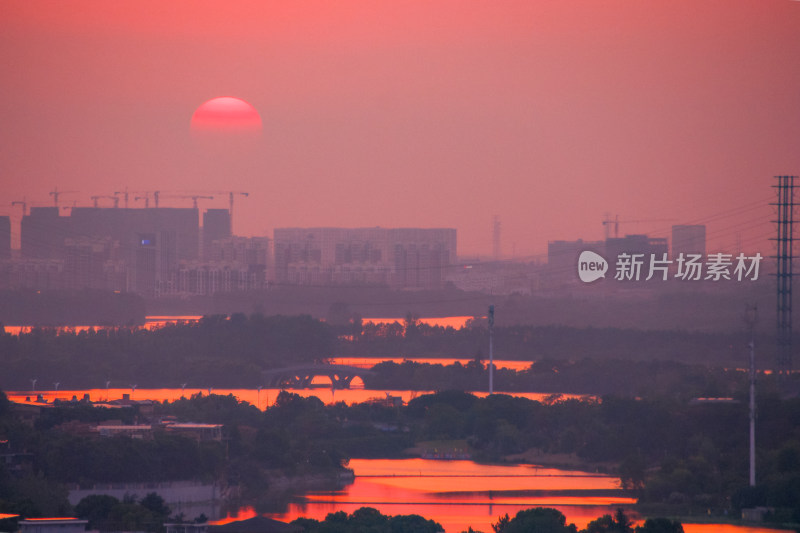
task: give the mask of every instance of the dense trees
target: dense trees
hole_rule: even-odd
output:
[[[128,327],[78,332],[38,328],[18,336],[0,333],[0,363],[6,371],[0,377],[0,387],[23,391],[34,374],[45,385],[58,381],[73,389],[100,387],[107,379],[115,383],[138,383],[140,387],[175,387],[187,382],[203,387],[255,387],[262,384],[261,370],[317,362],[336,356],[439,356],[474,357],[474,362],[445,368],[384,364],[377,368],[378,374],[367,383],[375,388],[410,386],[419,389],[461,388],[468,390],[485,389],[487,380],[483,354],[488,344],[488,330],[478,322],[458,330],[421,324],[411,315],[402,323],[381,324],[341,323],[342,310],[332,309],[331,325],[308,316],[210,315],[196,323],[172,325],[152,331]],[[741,373],[687,365],[712,364],[733,369],[744,366],[745,343],[737,334],[556,327],[552,326],[504,326],[495,330],[495,357],[536,362],[529,370],[519,373],[500,369],[496,376],[498,387],[505,390],[540,390],[641,395],[641,391],[678,389],[723,396],[742,380]]]
[[[390,516],[384,515],[374,508],[363,507],[348,515],[343,511],[328,514],[324,521],[304,518],[296,519],[291,523],[302,527],[305,533],[438,533],[443,531],[442,526],[432,520],[428,520],[418,515],[400,515]]]
[[[268,368],[315,362],[330,357],[334,348],[335,337],[328,326],[308,316],[293,317],[233,314],[230,318],[223,316],[208,316],[194,324],[178,324],[151,331],[142,329],[120,328],[73,332],[39,328],[17,336],[0,333],[0,364],[4,369],[0,382],[0,386],[6,389],[25,389],[30,385],[29,376],[37,376],[41,383],[49,384],[58,381],[74,389],[100,387],[107,380],[117,383],[137,383],[142,387],[176,387],[185,382],[206,387],[255,387],[262,384],[261,371]]]
[[[566,518],[560,511],[550,508],[534,508],[521,511],[513,518],[509,518],[508,514],[500,517],[492,526],[495,533],[578,533],[577,527],[573,524],[566,524]],[[586,529],[580,530],[580,533],[684,533],[680,522],[664,518],[648,518],[643,525],[634,527],[632,522],[622,509],[618,509],[613,515],[605,515],[593,521],[589,522]]]
[[[103,495],[91,495],[84,498],[76,505],[74,510],[78,518],[89,520],[88,529],[104,532],[111,531],[138,531],[155,532],[163,530],[163,524],[168,518],[171,511],[166,505],[162,497],[155,493],[149,493],[139,501],[131,497],[126,497],[121,501],[111,496]]]
[[[550,508],[537,507],[536,508],[519,511],[514,518],[509,519],[507,514],[501,518],[492,526],[495,533],[528,533],[532,532],[551,533],[577,533],[577,529],[575,525],[566,523],[566,518],[560,511]]]
[[[672,397],[686,399],[697,397],[728,397],[746,389],[747,376],[742,371],[663,361],[634,361],[617,359],[597,360],[584,358],[572,360],[558,360],[546,359],[533,362],[529,368],[521,371],[502,368],[494,370],[495,390],[514,392],[532,391],[545,393],[588,394],[611,394],[642,397]],[[473,360],[464,365],[459,362],[447,365],[406,361],[400,363],[386,361],[377,364],[371,370],[376,374],[363,377],[366,388],[428,390],[456,389],[476,391],[488,389],[488,365]],[[773,379],[765,377],[763,387],[773,387]]]
[[[775,507],[775,519],[796,520],[800,475],[799,400],[781,400],[776,397],[761,397],[759,456],[759,486],[747,489],[747,406],[742,402],[696,405],[672,399],[636,399],[608,396],[600,400],[568,400],[543,403],[501,394],[480,398],[457,390],[419,396],[404,407],[370,404],[324,406],[319,400],[283,392],[265,413],[231,396],[203,395],[157,405],[157,415],[170,415],[195,421],[224,424],[225,442],[204,442],[156,431],[152,440],[92,437],[71,432],[71,420],[88,416],[83,408],[57,407],[36,431],[15,424],[0,394],[0,434],[8,440],[11,451],[26,450],[32,459],[28,469],[14,474],[0,468],[0,511],[20,512],[28,516],[64,513],[66,491],[57,482],[152,481],[187,479],[220,479],[243,486],[244,494],[264,494],[272,477],[342,472],[350,457],[396,457],[419,441],[450,440],[465,442],[474,458],[501,462],[511,454],[526,452],[530,461],[547,454],[571,454],[585,463],[621,475],[624,485],[652,512],[661,513],[668,505],[671,513],[736,513],[740,508],[761,505]],[[616,516],[594,524],[598,531],[610,531]],[[654,523],[642,531],[671,531],[667,523]],[[92,420],[119,415],[95,408]]]

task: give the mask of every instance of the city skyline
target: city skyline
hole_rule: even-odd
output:
[[[794,102],[800,89],[799,3],[788,0],[705,2],[575,2],[435,3],[374,4],[358,1],[336,4],[240,3],[233,7],[204,3],[113,5],[82,1],[70,5],[9,2],[0,21],[0,56],[11,68],[0,109],[7,125],[0,134],[1,215],[10,215],[17,243],[22,198],[35,205],[52,205],[54,188],[64,191],[61,205],[92,206],[91,196],[123,191],[175,191],[172,195],[208,194],[200,209],[229,207],[227,196],[206,191],[248,191],[251,196],[235,198],[234,233],[247,236],[266,235],[281,227],[457,227],[461,256],[493,253],[493,215],[500,215],[503,257],[545,258],[548,240],[602,239],[606,214],[620,219],[620,232],[668,236],[672,224],[706,224],[709,250],[743,250],[772,256],[774,175],[800,173],[800,107]],[[192,115],[202,103],[219,96],[236,96],[252,104],[264,120],[262,136],[244,143],[198,142],[189,131]],[[171,207],[190,207],[190,199],[161,200]]]

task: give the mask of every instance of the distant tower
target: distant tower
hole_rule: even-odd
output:
[[[501,224],[498,216],[494,214],[493,219],[493,261],[499,261],[501,256]]]
[[[787,373],[792,370],[792,296],[793,228],[795,176],[777,176],[778,184],[773,186],[777,191],[777,202],[773,204],[777,207],[778,217],[776,221],[777,229],[777,253],[776,257],[777,267],[776,275],[777,305],[776,337],[777,343],[776,366],[775,370],[782,374]]]

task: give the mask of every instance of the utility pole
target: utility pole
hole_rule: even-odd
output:
[[[494,305],[490,305],[488,312],[489,343],[489,395],[493,394],[493,372],[494,368],[493,361],[493,338],[494,316]]]
[[[750,468],[749,475],[749,484],[753,488],[756,484],[755,433],[756,407],[755,393],[756,371],[754,349],[754,336],[755,326],[757,319],[757,305],[746,305],[745,316],[745,321],[748,327],[750,335],[749,350],[749,361],[750,365],[749,388],[749,464]]]

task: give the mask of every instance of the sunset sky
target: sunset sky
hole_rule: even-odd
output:
[[[255,2],[54,2],[5,1],[0,14],[0,62],[3,66],[0,105],[0,215],[11,215],[14,234],[22,211],[10,203],[25,198],[34,205],[53,205],[48,191],[63,189],[62,205],[92,206],[91,197],[125,189],[177,195],[211,191],[248,191],[251,196],[236,198],[235,229],[239,235],[269,235],[276,226],[401,226],[458,228],[460,255],[491,253],[493,214],[501,217],[503,255],[529,258],[545,252],[549,239],[602,239],[604,214],[619,215],[621,223],[620,233],[648,232],[666,237],[672,223],[707,223],[710,249],[735,249],[771,255],[773,175],[800,174],[800,0],[754,0],[290,1]],[[228,95],[248,101],[260,113],[264,133],[256,139],[199,139],[189,130],[194,111],[206,100]],[[227,207],[227,197],[218,193],[200,207]],[[191,199],[169,199],[162,206],[191,207]]]

